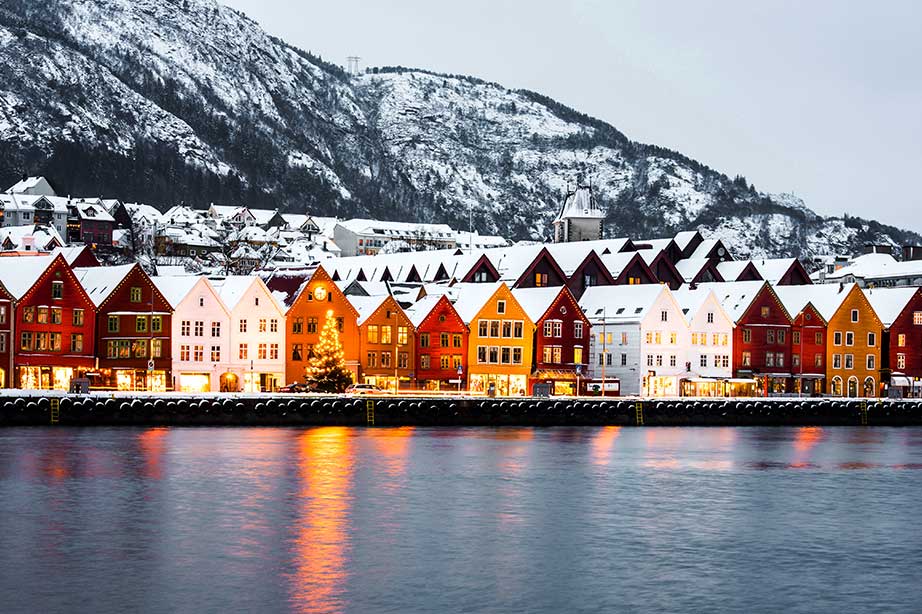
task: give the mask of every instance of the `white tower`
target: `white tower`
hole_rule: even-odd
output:
[[[602,228],[604,213],[598,206],[592,194],[591,186],[581,185],[574,192],[569,192],[560,211],[554,221],[554,243],[594,240],[602,239]]]

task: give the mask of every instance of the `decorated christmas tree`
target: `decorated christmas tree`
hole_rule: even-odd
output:
[[[318,392],[342,392],[352,381],[352,375],[345,365],[344,354],[338,331],[337,323],[332,311],[328,311],[318,342],[313,348],[313,355],[309,360],[307,371],[307,379]]]

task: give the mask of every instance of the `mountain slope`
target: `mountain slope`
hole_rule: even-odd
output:
[[[521,238],[545,238],[564,191],[581,175],[590,179],[607,214],[610,235],[663,236],[695,226],[724,238],[738,255],[813,255],[856,250],[863,242],[919,243],[920,236],[858,219],[822,219],[793,197],[760,194],[741,177],[733,180],[673,151],[633,142],[616,129],[533,92],[511,90],[476,79],[399,68],[377,69],[357,77],[268,35],[244,15],[209,0],[0,0],[0,180],[11,184],[21,172],[49,175],[61,193],[101,194],[161,204],[227,202],[313,213],[446,222],[464,228],[471,210],[478,230]]]

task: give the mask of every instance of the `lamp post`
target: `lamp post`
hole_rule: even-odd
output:
[[[602,319],[602,349],[601,358],[602,392],[601,396],[606,397],[606,350],[607,344],[606,311],[606,307],[603,306]]]

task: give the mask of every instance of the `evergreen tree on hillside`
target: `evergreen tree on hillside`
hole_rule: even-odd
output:
[[[342,344],[340,339],[336,320],[331,309],[326,315],[326,319],[318,343],[313,349],[313,355],[309,361],[307,369],[307,379],[315,388],[319,392],[343,392],[352,381],[352,373],[346,368]]]

